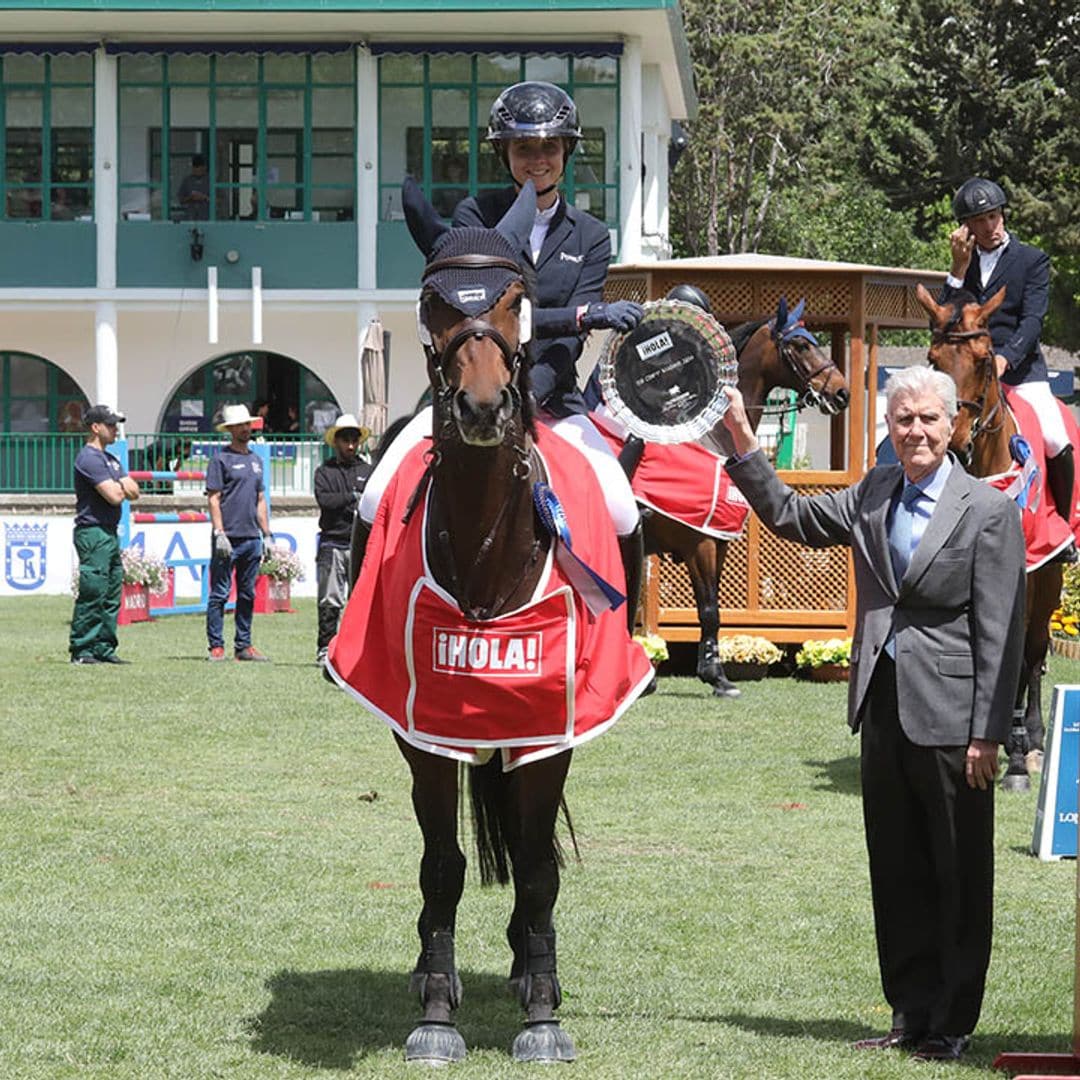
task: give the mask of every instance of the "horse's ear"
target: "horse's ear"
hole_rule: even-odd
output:
[[[417,246],[426,258],[430,256],[439,237],[449,230],[434,208],[426,199],[420,186],[413,177],[407,175],[402,186],[402,203],[408,228]]]
[[[916,299],[935,323],[943,322],[946,310],[943,306],[937,304],[927,289],[920,282],[916,287],[915,291]]]
[[[536,216],[536,191],[533,183],[530,179],[522,188],[515,201],[495,227],[496,231],[506,239],[517,251],[528,250],[530,239]]]
[[[1002,285],[1002,288],[981,307],[979,315],[980,322],[984,321],[1000,307],[1004,300],[1006,295],[1006,287]]]
[[[783,330],[787,322],[787,315],[788,311],[786,297],[782,295],[779,301],[775,324],[777,331]]]
[[[793,325],[797,323],[801,320],[806,304],[806,299],[805,298],[801,298],[795,309],[789,314],[788,322]]]

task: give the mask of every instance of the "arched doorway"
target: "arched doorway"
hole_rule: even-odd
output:
[[[82,433],[82,414],[90,402],[73,378],[56,365],[43,357],[16,351],[0,351],[0,432],[13,433],[67,432]]]
[[[225,404],[245,404],[253,412],[265,410],[265,432],[309,437],[321,435],[340,412],[338,402],[323,381],[312,371],[291,357],[269,351],[245,350],[224,355],[209,361],[190,374],[174,392],[163,413],[159,430],[165,432],[211,432]]]

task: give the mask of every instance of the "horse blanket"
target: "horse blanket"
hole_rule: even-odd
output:
[[[344,689],[413,747],[477,765],[488,759],[495,748],[502,752],[504,770],[566,750],[607,730],[652,681],[652,667],[641,646],[629,637],[624,610],[606,610],[594,618],[549,553],[536,594],[523,608],[483,622],[467,620],[452,597],[431,576],[426,548],[427,493],[405,523],[406,507],[423,474],[430,440],[425,440],[402,461],[380,502],[360,574],[327,657],[327,670]],[[551,486],[563,503],[574,551],[607,581],[622,581],[622,568],[616,539],[595,474],[575,448],[539,424],[536,443]]]
[[[1030,460],[1025,463],[1015,462],[1007,472],[986,478],[987,482],[1014,498],[1020,507],[1027,551],[1027,573],[1037,569],[1067,547],[1075,538],[1080,540],[1080,516],[1076,513],[1080,498],[1080,479],[1074,485],[1072,521],[1066,524],[1058,514],[1045,483],[1046,471],[1045,447],[1037,416],[1029,404],[1006,385],[1005,390],[1006,404],[1012,414],[1019,432],[1032,450]],[[1059,402],[1070,437],[1076,447],[1078,435],[1076,424],[1069,410]]]
[[[750,509],[743,495],[731,481],[723,465],[724,458],[697,443],[662,444],[646,442],[641,458],[631,479],[631,487],[638,502],[695,530],[720,540],[734,540],[741,537]],[[626,441],[620,427],[599,411],[588,414],[614,453],[618,455]]]

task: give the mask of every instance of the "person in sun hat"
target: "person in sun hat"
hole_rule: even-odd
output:
[[[256,581],[264,547],[271,535],[261,459],[249,447],[254,419],[246,405],[225,405],[217,430],[230,434],[230,443],[215,454],[207,468],[206,485],[212,529],[210,584],[206,621],[209,661],[223,661],[226,657],[224,646],[224,612],[235,568],[237,590],[235,616],[234,658],[241,661],[267,661],[267,657],[252,646],[251,635]]]
[[[349,551],[353,518],[372,467],[358,455],[359,447],[371,433],[353,414],[342,414],[325,431],[325,441],[334,450],[334,456],[318,467],[314,475],[314,495],[320,509],[317,561],[318,616],[317,663],[323,663],[330,642],[336,632],[349,592]]]
[[[76,506],[73,540],[79,561],[79,582],[69,636],[70,662],[81,665],[128,663],[117,655],[117,622],[122,590],[122,567],[117,532],[124,500],[135,501],[139,496],[139,487],[108,448],[117,439],[117,428],[126,418],[107,405],[94,405],[82,417],[90,436],[73,463]]]

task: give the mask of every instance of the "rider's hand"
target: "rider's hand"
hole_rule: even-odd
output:
[[[608,303],[598,302],[587,305],[579,311],[578,322],[580,330],[587,331],[598,329],[612,329],[620,331],[632,330],[640,321],[644,313],[643,307],[635,302],[626,300],[619,300]]]
[[[950,235],[950,245],[952,256],[952,262],[951,275],[962,280],[966,274],[974,250],[975,242],[974,236],[967,225],[960,225]]]
[[[729,402],[729,406],[723,415],[723,425],[731,436],[735,451],[739,455],[748,454],[758,449],[759,445],[752,427],[749,421],[742,395],[736,387],[728,385],[723,388]]]
[[[213,547],[215,557],[222,559],[231,559],[233,552],[233,547],[227,535],[222,531],[215,531],[213,537]]]

